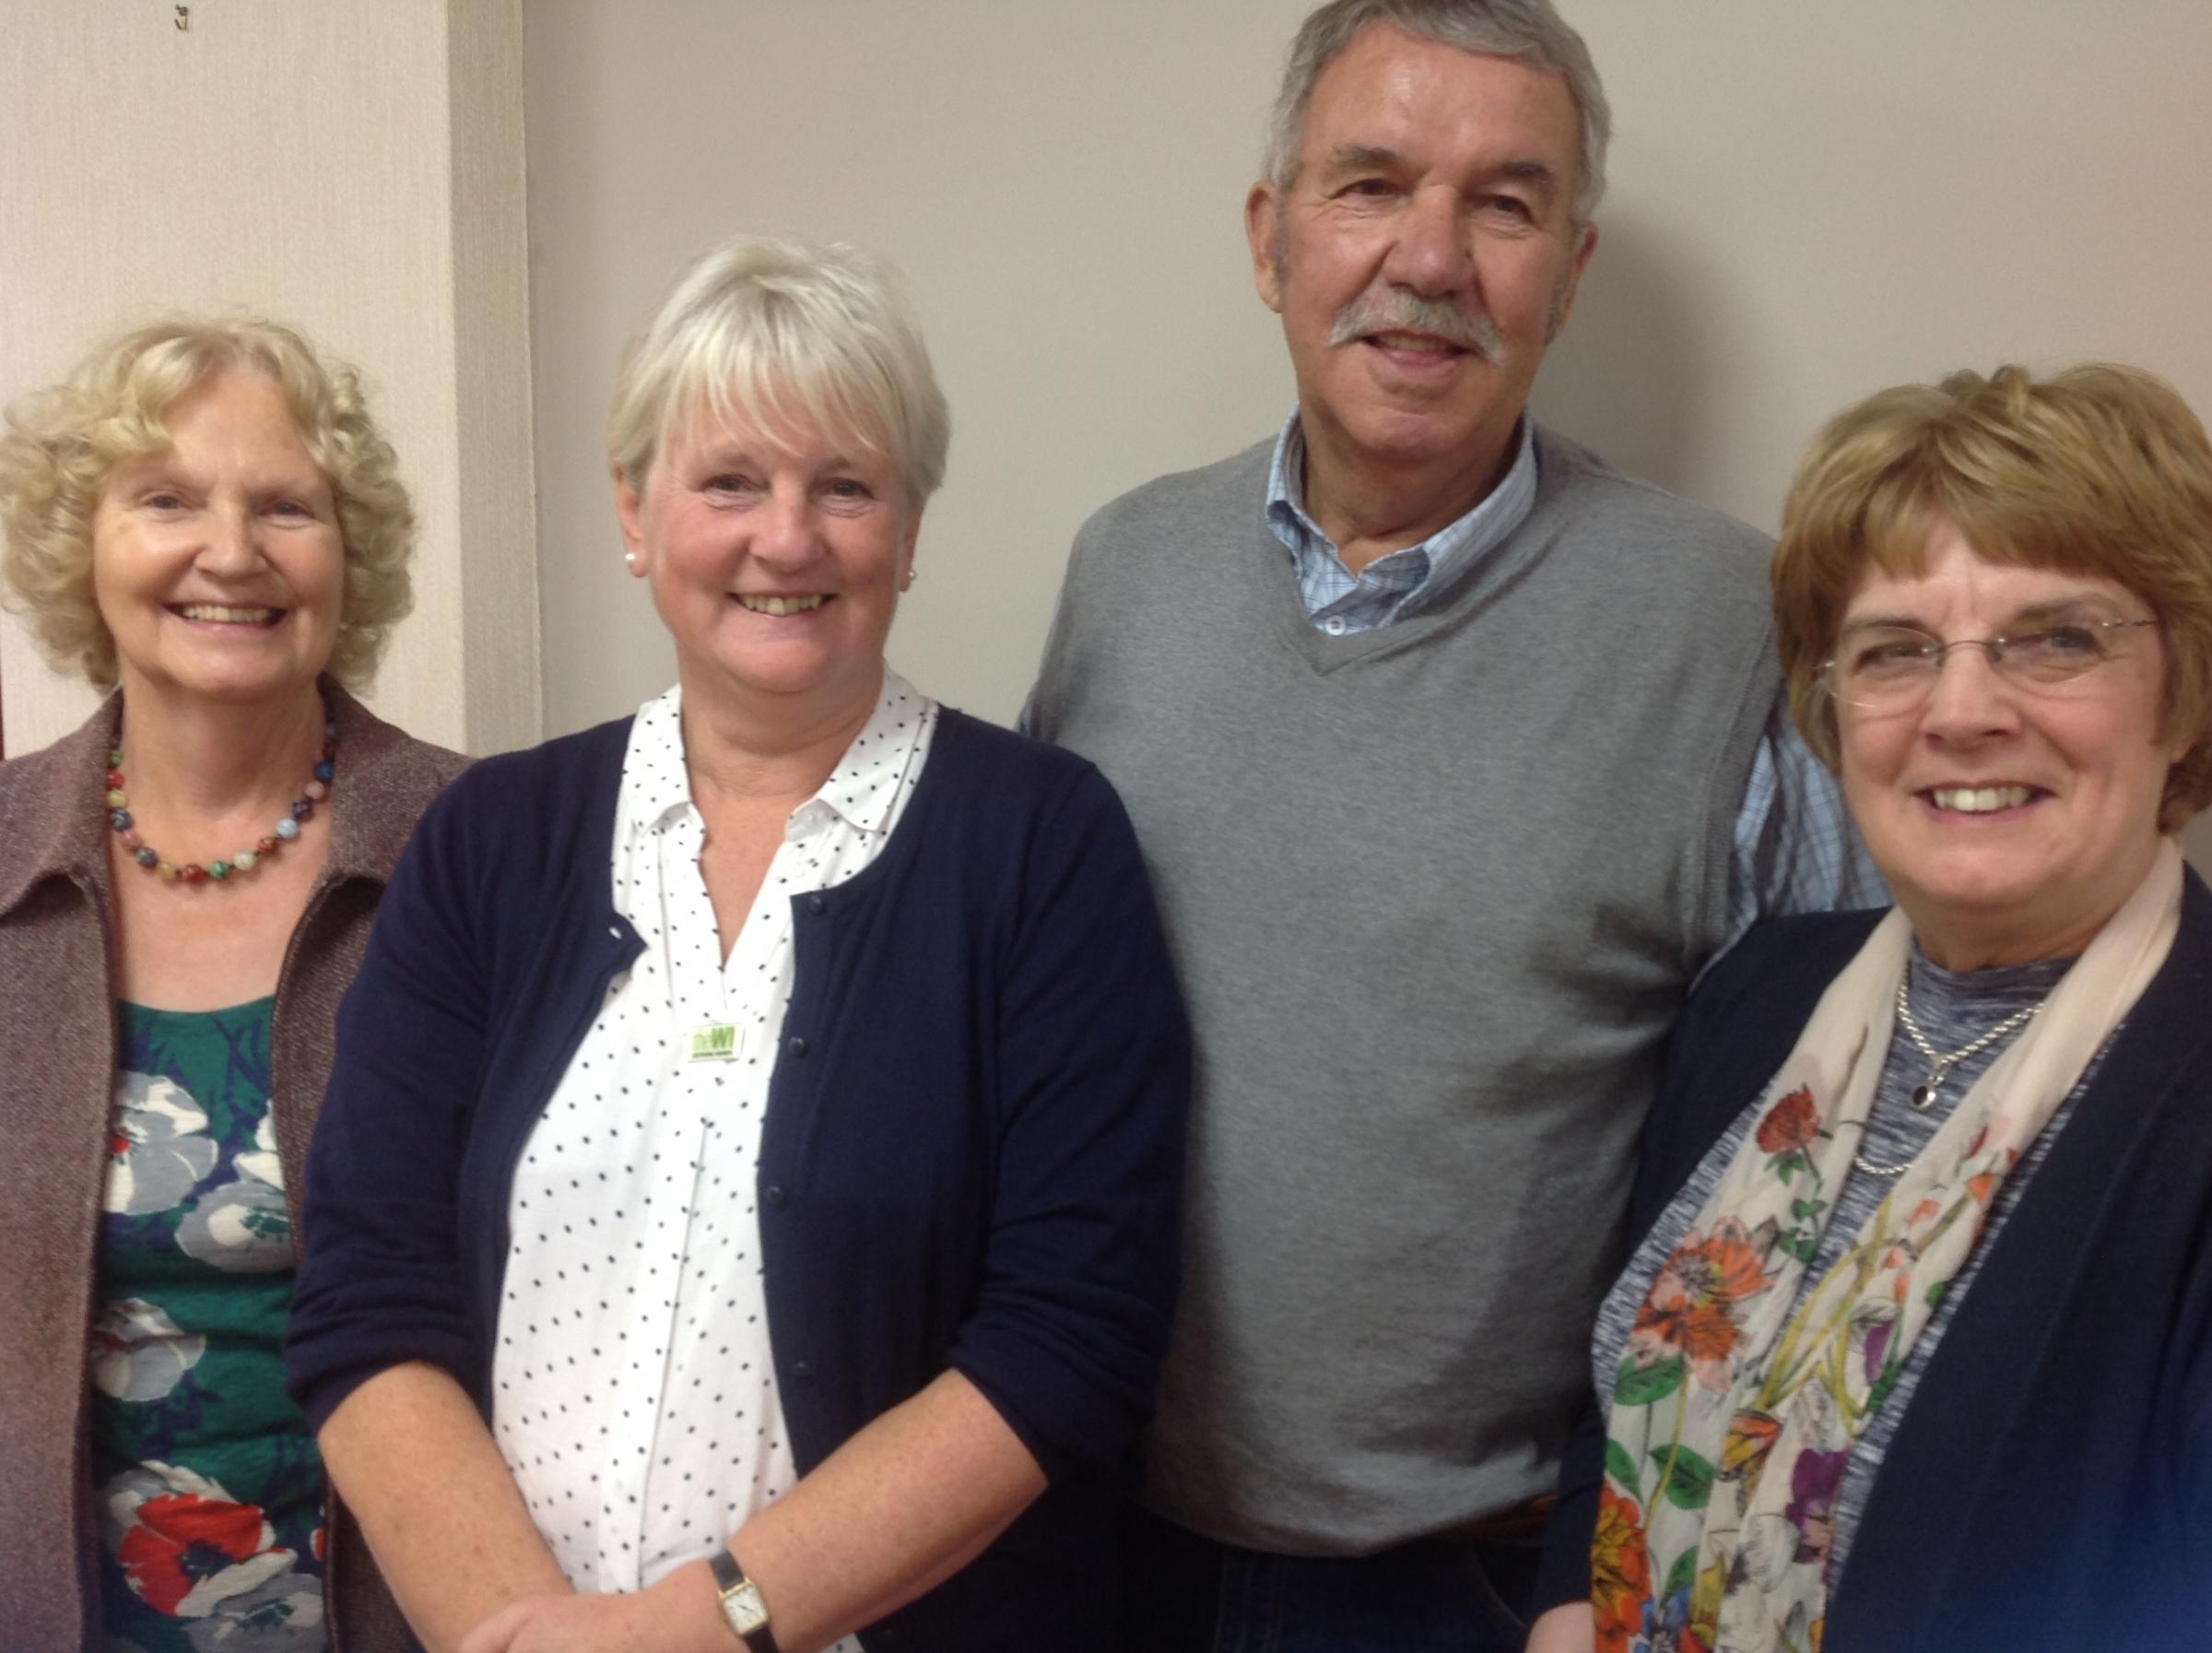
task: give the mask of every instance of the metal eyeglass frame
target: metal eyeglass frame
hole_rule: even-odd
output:
[[[1993,669],[2007,681],[2033,693],[2042,693],[2061,683],[2078,680],[2109,661],[2102,656],[2074,676],[2046,683],[2012,675],[2003,666],[2006,646],[2043,637],[2067,628],[2103,632],[2159,627],[2158,619],[2118,620],[2065,621],[2014,635],[1938,641],[1931,637],[1916,657],[1932,662],[1932,667],[1914,694],[1901,695],[1892,705],[1856,700],[1842,692],[1838,684],[1838,656],[1831,655],[1818,667],[1820,684],[1831,700],[1864,711],[1902,710],[1917,704],[1932,691],[1950,652],[1962,647],[1983,648]]]

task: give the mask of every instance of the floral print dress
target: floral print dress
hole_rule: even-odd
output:
[[[222,1010],[176,1013],[123,1003],[89,1363],[92,1472],[100,1530],[100,1614],[106,1649],[141,1653],[320,1653],[326,1648],[322,1576],[324,1478],[306,1421],[285,1395],[281,1345],[293,1280],[290,1230],[269,1104],[270,998]]]

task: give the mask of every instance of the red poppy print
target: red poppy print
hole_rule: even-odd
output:
[[[135,1523],[123,1537],[118,1553],[134,1591],[158,1610],[170,1615],[200,1616],[213,1604],[192,1600],[195,1594],[218,1600],[232,1591],[219,1587],[210,1593],[202,1587],[270,1551],[275,1534],[257,1507],[181,1494],[147,1499],[135,1511]],[[260,1580],[258,1568],[253,1576],[230,1580],[242,1589]],[[277,1551],[279,1568],[289,1554]]]

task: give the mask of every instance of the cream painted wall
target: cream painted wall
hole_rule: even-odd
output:
[[[535,539],[530,441],[520,0],[200,0],[187,7],[147,0],[65,5],[0,0],[0,396],[11,397],[60,377],[95,337],[174,308],[264,312],[300,325],[324,348],[363,369],[413,494],[423,532],[414,569],[417,611],[400,628],[371,699],[382,713],[428,738],[480,751],[534,741],[539,731]],[[0,626],[0,680],[8,751],[30,750],[81,719],[92,691],[48,672],[14,620]]]
[[[622,575],[602,457],[605,396],[619,345],[684,257],[740,228],[870,242],[912,277],[956,418],[950,479],[924,528],[918,580],[891,653],[931,692],[995,718],[1014,714],[1034,666],[1070,535],[1097,504],[1154,473],[1202,464],[1272,431],[1292,395],[1277,325],[1253,294],[1238,220],[1279,60],[1306,0],[1121,0],[1108,6],[1018,0],[629,1],[532,0],[526,11],[535,334],[548,731],[620,714],[668,679],[668,649],[642,592]],[[1601,244],[1572,325],[1553,351],[1536,398],[1541,414],[1631,467],[1771,529],[1796,451],[1825,414],[1878,384],[2016,358],[2044,365],[2104,355],[2153,366],[2212,414],[2212,333],[2202,314],[2212,234],[2199,183],[2212,159],[2212,8],[2161,0],[1859,0],[1847,6],[1732,0],[1564,0],[1606,77],[1618,124]]]

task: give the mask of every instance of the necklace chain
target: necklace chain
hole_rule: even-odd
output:
[[[1934,1104],[1946,1074],[1959,1062],[1991,1045],[1994,1042],[2024,1026],[2040,1011],[2044,1001],[2041,999],[2004,1020],[1956,1051],[1947,1055],[1936,1051],[1919,1027],[1909,1004],[1908,978],[1900,978],[1897,997],[1898,1016],[1910,1040],[1931,1065],[1927,1081],[1913,1092],[1912,1107],[1924,1114]]]
[[[251,873],[260,863],[278,854],[284,844],[298,838],[304,822],[313,815],[317,803],[328,797],[335,776],[337,724],[326,713],[321,755],[301,795],[276,823],[272,832],[228,860],[218,858],[206,865],[169,862],[141,837],[127,807],[120,746],[109,749],[103,807],[109,824],[137,865],[158,875],[164,881],[196,885],[226,882],[235,874]]]
[[[1954,1067],[2024,1026],[2037,1015],[2045,1001],[2041,999],[2012,1014],[1959,1049],[1947,1055],[1936,1050],[1920,1028],[1909,1006],[1909,971],[1899,982],[1896,1003],[1899,1021],[1911,1042],[1929,1063],[1928,1079],[1913,1091],[1911,1101],[1915,1111],[1925,1114],[1936,1101],[1944,1080]],[[1911,1167],[1912,1161],[1892,1164],[1878,1163],[1854,1151],[1854,1167],[1872,1175],[1894,1179]]]

